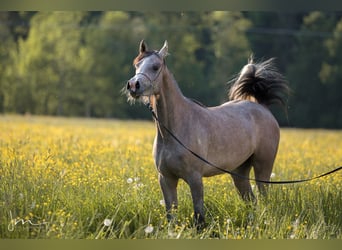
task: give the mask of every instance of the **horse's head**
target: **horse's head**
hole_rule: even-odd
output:
[[[143,39],[140,43],[138,56],[134,59],[133,64],[136,70],[134,75],[127,83],[126,90],[129,96],[129,99],[137,99],[142,98],[142,101],[152,95],[157,95],[159,91],[159,83],[162,79],[162,72],[164,68],[165,64],[164,60],[168,53],[168,45],[166,40],[163,46],[159,51],[149,51]]]

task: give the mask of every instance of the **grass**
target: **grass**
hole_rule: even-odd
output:
[[[69,239],[127,239],[137,238],[168,239],[173,238],[188,239],[209,238],[234,239],[342,239],[342,196],[341,173],[303,184],[281,185],[272,186],[267,197],[260,197],[256,205],[245,204],[238,195],[229,176],[223,175],[205,179],[205,206],[208,226],[202,232],[197,232],[192,226],[192,206],[189,187],[181,181],[178,189],[179,197],[179,206],[175,221],[168,223],[165,217],[163,202],[151,153],[155,130],[152,122],[24,116],[0,116],[0,238]],[[273,180],[296,179],[311,177],[330,170],[342,164],[342,131],[318,130],[282,129],[280,146],[274,169]]]

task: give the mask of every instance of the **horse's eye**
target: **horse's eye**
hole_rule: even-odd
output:
[[[156,71],[159,69],[159,65],[155,64],[157,65],[153,65],[152,68],[155,72]]]

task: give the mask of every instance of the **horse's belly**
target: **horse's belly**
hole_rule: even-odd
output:
[[[238,167],[248,159],[252,153],[253,147],[251,142],[247,140],[246,133],[243,137],[244,142],[243,147],[238,143],[240,145],[234,145],[236,141],[223,138],[222,136],[213,143],[210,146],[210,139],[205,145],[202,143],[196,146],[191,147],[189,151],[175,142],[172,146],[166,146],[161,144],[154,146],[154,156],[155,162],[158,172],[164,175],[173,175],[185,179],[194,174],[199,174],[204,177],[208,177],[225,173],[222,169],[231,171]],[[205,163],[207,161],[213,164]]]
[[[238,157],[234,156],[234,154],[229,154],[229,152],[224,152],[221,154],[217,154],[217,155],[220,159],[213,160],[208,160],[208,161],[213,164],[205,164],[202,168],[202,174],[204,177],[208,177],[225,173],[227,173],[221,170],[230,171],[231,171],[235,169],[241,165],[247,160],[249,159],[252,154],[251,150],[247,150],[244,152],[240,153]],[[226,156],[225,159],[222,155]]]

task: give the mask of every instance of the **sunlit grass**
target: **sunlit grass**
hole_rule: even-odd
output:
[[[130,238],[195,238],[250,239],[273,238],[281,239],[316,238],[323,239],[342,238],[342,189],[340,173],[307,183],[287,185],[271,186],[268,197],[260,197],[256,205],[245,204],[238,195],[229,176],[225,175],[205,179],[205,206],[208,226],[199,233],[192,226],[192,206],[189,188],[183,181],[179,184],[179,207],[174,221],[169,224],[165,218],[164,207],[151,152],[155,130],[152,122],[42,117],[0,116],[0,238],[11,238],[77,239]],[[297,179],[311,177],[330,170],[342,164],[342,131],[282,129],[280,146],[272,176],[272,180]]]

